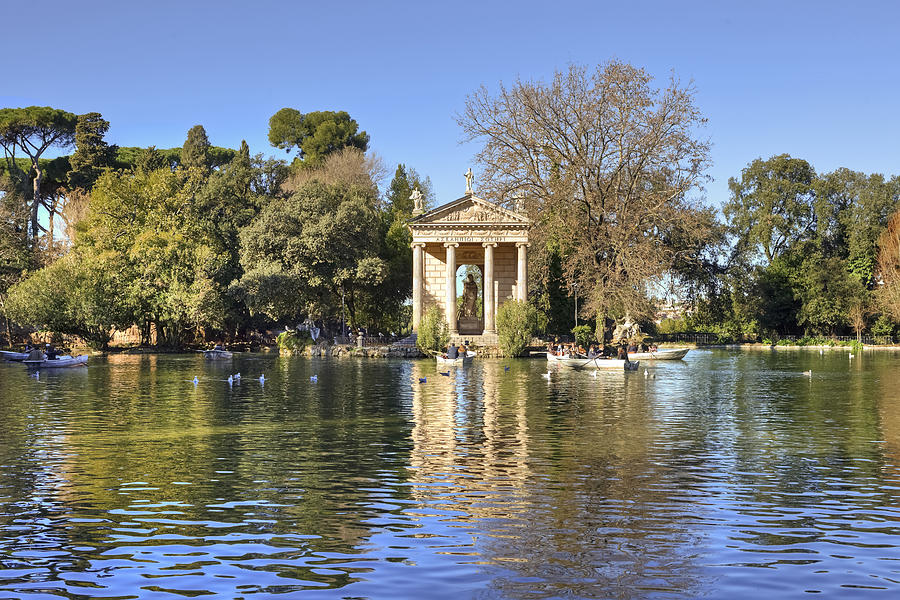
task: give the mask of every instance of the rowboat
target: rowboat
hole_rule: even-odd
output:
[[[449,358],[444,354],[439,354],[435,355],[436,362],[439,364],[447,364],[460,365],[469,364],[477,353],[473,351],[467,351],[465,356],[460,356],[454,359]]]
[[[0,351],[0,358],[10,361],[17,361],[19,362],[24,360],[28,357],[28,353],[22,353],[6,351]]]
[[[580,368],[615,369],[629,371],[637,370],[639,366],[639,361],[635,361],[601,357],[597,358],[590,358],[573,356],[569,355],[558,356],[548,351],[547,356],[548,363],[555,363],[564,366]]]
[[[687,354],[690,349],[688,348],[674,348],[670,349],[663,349],[652,352],[628,352],[629,359],[642,360],[680,360]]]
[[[215,349],[211,350],[202,351],[206,359],[213,360],[231,359],[233,356],[232,352],[224,350],[218,350]]]
[[[87,365],[88,359],[88,355],[80,355],[75,357],[69,356],[60,356],[54,359],[30,360],[21,361],[30,368],[41,368],[39,369],[52,368],[77,367],[78,366]]]

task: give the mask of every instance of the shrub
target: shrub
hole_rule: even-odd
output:
[[[594,332],[593,328],[587,325],[579,325],[572,329],[577,344],[584,347],[588,347],[593,340],[594,336]]]
[[[450,339],[449,327],[442,313],[438,307],[432,306],[424,314],[419,324],[416,343],[418,348],[426,353],[442,351],[448,344]]]
[[[504,357],[513,357],[521,355],[530,342],[535,333],[541,329],[541,315],[532,305],[518,301],[507,301],[500,308],[497,315],[497,326],[499,346]]]
[[[313,344],[313,340],[308,332],[284,331],[277,336],[276,341],[280,352],[285,354],[292,355],[301,353],[306,347]]]
[[[871,333],[875,336],[881,337],[882,336],[894,336],[895,324],[885,315],[880,315],[871,328]]]

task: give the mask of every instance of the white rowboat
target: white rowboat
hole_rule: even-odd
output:
[[[644,352],[628,353],[629,359],[640,360],[680,360],[687,354],[690,349],[688,348],[673,348],[671,349],[661,349],[654,352]]]
[[[558,356],[548,352],[547,357],[548,363],[555,363],[564,366],[579,368],[613,369],[630,371],[631,370],[637,370],[639,366],[639,361],[624,360],[611,358],[591,358],[573,357],[568,355]]]
[[[208,350],[203,352],[206,359],[212,360],[231,359],[233,356],[232,352],[227,351],[223,350]]]
[[[11,361],[23,361],[28,357],[28,353],[22,353],[6,351],[0,351],[0,357],[6,360]]]
[[[50,360],[46,359],[40,360],[26,360],[22,361],[29,367],[43,369],[48,368],[60,368],[69,367],[86,366],[88,361],[88,355],[80,355],[75,357],[67,356],[60,356],[55,359]]]

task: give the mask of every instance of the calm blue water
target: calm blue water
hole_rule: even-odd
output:
[[[848,361],[846,353],[692,351],[684,361],[660,364],[643,373],[556,371],[546,380],[546,362],[483,360],[442,377],[429,361],[317,360],[250,355],[226,364],[207,363],[197,356],[120,356],[92,360],[89,368],[29,376],[21,365],[0,364],[0,598],[436,598],[800,598],[818,594],[832,598],[900,597],[900,355],[879,353]],[[239,370],[243,382],[232,386],[222,380]]]

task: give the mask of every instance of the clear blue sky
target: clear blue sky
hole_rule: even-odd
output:
[[[696,86],[698,104],[709,120],[707,133],[714,145],[708,199],[718,204],[727,198],[727,180],[753,159],[785,152],[809,160],[820,173],[843,166],[868,172],[900,174],[900,3],[829,1],[680,2],[664,1],[572,2],[409,2],[125,2],[2,2],[3,42],[9,60],[0,90],[0,106],[48,105],[79,113],[99,111],[111,124],[108,140],[123,146],[181,146],[190,126],[201,123],[215,145],[235,147],[245,138],[254,152],[285,156],[266,143],[268,117],[281,108],[348,111],[371,136],[371,146],[392,168],[400,161],[431,177],[440,203],[462,195],[465,173],[477,148],[463,144],[454,117],[474,88],[517,78],[542,79],[571,62],[593,65],[614,57],[645,68],[664,83],[670,72]]]

